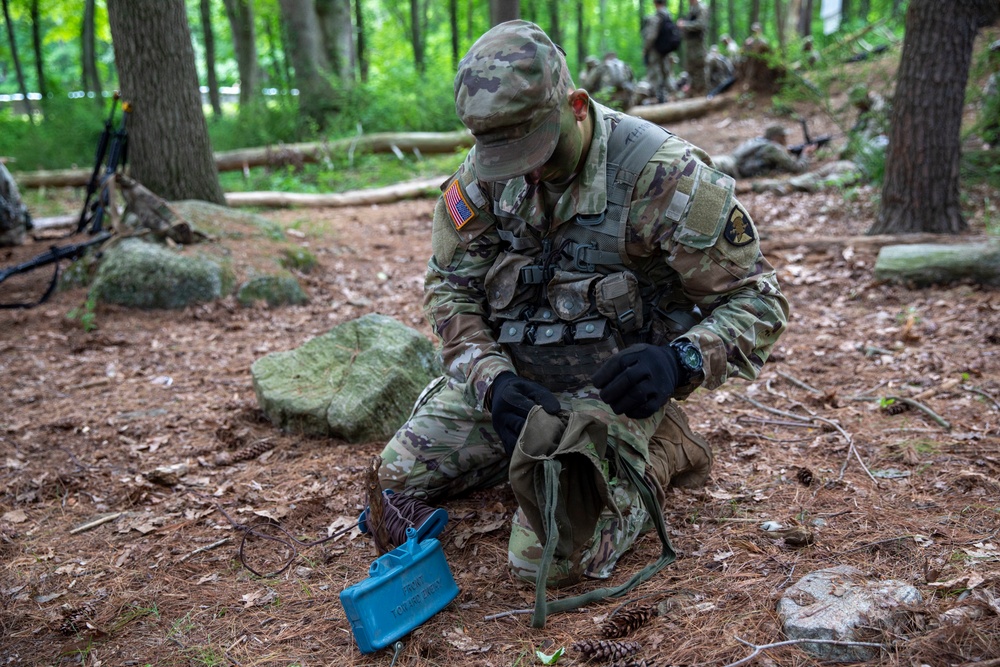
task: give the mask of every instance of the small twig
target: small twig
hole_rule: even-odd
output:
[[[183,562],[195,555],[211,550],[229,542],[231,538],[226,537],[211,544],[199,548],[180,558],[179,562]]]
[[[803,638],[771,643],[762,645],[757,645],[735,636],[736,641],[754,649],[751,654],[740,660],[723,666],[724,667],[737,667],[748,663],[758,656],[762,651],[774,648],[802,644],[806,643],[844,646],[852,646],[878,648],[880,649],[884,648],[881,644],[868,642],[859,642],[851,641]]]
[[[516,609],[485,616],[483,620],[488,621],[515,615],[532,614],[535,609]]]
[[[842,555],[857,552],[875,546],[892,542],[900,541],[908,539],[912,539],[915,535],[904,535],[897,537],[884,539],[873,542],[845,551],[838,552]]]
[[[775,373],[797,387],[818,395],[822,395],[823,392],[794,377],[789,374],[779,370]]]
[[[771,420],[749,415],[740,415],[736,418],[737,422],[746,421],[767,425],[794,427],[795,428],[816,428],[816,425],[810,422],[788,422],[776,420]]]
[[[951,424],[942,417],[925,405],[913,399],[894,395],[888,395],[884,398],[898,401],[905,404],[922,411],[929,416],[946,430],[951,430]]]
[[[69,531],[69,534],[76,534],[81,533],[99,526],[114,520],[118,518],[124,514],[124,512],[117,512],[108,514],[74,528]]]
[[[806,422],[812,421],[812,417],[807,417],[767,406],[751,398],[741,394],[736,394],[736,396],[756,407],[767,412],[781,416],[790,418],[797,421]]]
[[[963,385],[962,388],[967,391],[980,395],[990,400],[994,405],[998,409],[1000,409],[1000,402],[990,394],[982,390],[977,388],[970,385]]]

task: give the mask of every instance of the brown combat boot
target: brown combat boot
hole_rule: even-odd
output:
[[[671,401],[667,404],[664,418],[649,443],[649,462],[646,473],[659,487],[657,494],[661,503],[666,497],[661,493],[668,487],[695,488],[703,486],[708,479],[713,461],[713,456],[710,446],[704,438],[691,430],[686,416],[675,402]]]

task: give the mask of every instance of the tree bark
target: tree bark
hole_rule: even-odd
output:
[[[28,115],[30,123],[34,125],[33,109],[28,96],[28,91],[23,71],[19,57],[13,25],[10,16],[8,0],[2,0],[2,8],[6,26],[10,51],[14,63],[16,76]]]
[[[241,111],[258,97],[260,77],[253,10],[249,0],[223,0],[230,26],[240,79],[240,91],[239,102]]]
[[[562,44],[562,36],[561,32],[558,0],[547,0],[547,5],[549,25],[546,32],[555,44]]]
[[[369,65],[366,48],[363,7],[361,0],[355,0],[355,19],[357,34],[356,40],[357,46],[356,50],[358,61],[361,82],[367,83]]]
[[[215,117],[221,117],[222,112],[216,68],[214,33],[211,20],[211,0],[200,0],[200,14],[205,54],[205,64],[207,75],[206,83],[208,90],[210,103]]]
[[[321,128],[325,127],[328,115],[339,111],[341,104],[339,92],[333,87],[329,77],[330,71],[318,18],[313,0],[280,0],[281,13],[287,30],[288,54],[294,69],[294,79],[299,92],[299,106],[301,113]]]
[[[81,30],[81,48],[82,86],[83,90],[89,93],[93,93],[97,104],[103,108],[102,89],[96,62],[95,9],[95,0],[85,0],[84,13]]]
[[[448,177],[444,175],[396,185],[342,193],[326,194],[315,194],[276,192],[256,192],[230,193],[226,195],[227,203],[231,206],[304,207],[333,207],[362,206],[430,196],[439,196],[440,186]]]
[[[198,199],[222,204],[224,200],[212,154],[200,96],[194,55],[184,0],[108,0],[107,5],[123,99],[130,102],[134,110],[129,119],[129,154],[131,175],[164,199]]]
[[[42,105],[44,106],[47,95],[47,87],[44,70],[44,62],[42,50],[42,42],[40,5],[40,0],[32,0],[30,10],[32,26],[32,41],[34,54],[36,75],[38,91],[42,99]]]
[[[520,18],[520,10],[518,0],[489,0],[491,26],[495,26],[501,23],[511,20],[515,20]]]
[[[410,39],[413,51],[414,63],[416,71],[422,75],[426,68],[424,48],[423,35],[421,28],[420,13],[420,0],[410,0]]]
[[[720,95],[710,99],[705,97],[695,98],[662,104],[642,105],[628,109],[627,113],[661,125],[692,118],[696,118],[727,107],[734,101],[734,95]]]
[[[942,11],[940,4],[931,0],[911,0],[906,18],[906,30],[893,103],[881,208],[870,234],[926,232],[955,234],[968,228],[961,212],[959,196],[960,131],[966,86],[974,41],[978,29],[995,21],[1000,12],[1000,4],[995,0],[971,0],[951,5],[948,11]]]
[[[458,12],[458,4],[457,0],[449,0],[448,4],[450,40],[452,64],[452,70],[457,70],[459,61],[461,57],[459,35]]]
[[[355,79],[354,40],[350,0],[316,0],[316,10],[320,25],[323,41],[331,71],[338,77],[341,90],[352,89]]]

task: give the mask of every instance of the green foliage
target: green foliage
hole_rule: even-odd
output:
[[[279,264],[286,269],[295,270],[305,273],[310,273],[317,266],[318,261],[315,255],[307,249],[300,246],[285,247],[282,252],[283,256],[279,261]]]
[[[83,330],[89,333],[97,328],[96,319],[96,306],[97,298],[95,294],[89,293],[86,299],[82,305],[69,311],[66,316],[68,320],[78,322]]]
[[[272,100],[263,101],[247,109],[225,113],[220,117],[211,116],[208,123],[209,136],[214,151],[221,151],[280,143],[289,143],[305,140],[309,135],[309,128],[303,125],[294,100],[286,97],[277,97]]]
[[[104,126],[105,117],[95,105],[83,103],[79,100],[53,98],[44,105],[44,120],[37,126],[32,126],[24,116],[13,114],[10,106],[0,106],[0,137],[4,137],[2,152],[15,158],[14,168],[19,171],[65,168],[70,166],[91,167],[94,161],[97,143]]]
[[[257,302],[266,302],[268,306],[273,307],[285,305],[300,305],[308,302],[308,297],[294,276],[287,274],[256,276],[250,279],[240,286],[236,296],[238,302],[244,306],[250,306]]]

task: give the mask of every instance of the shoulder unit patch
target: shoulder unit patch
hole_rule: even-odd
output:
[[[732,245],[736,247],[741,247],[752,243],[755,239],[753,226],[739,206],[733,206],[728,217],[723,234],[724,238]]]
[[[444,202],[456,229],[460,229],[471,220],[476,217],[476,213],[470,204],[460,185],[459,181],[456,177],[443,194]]]

